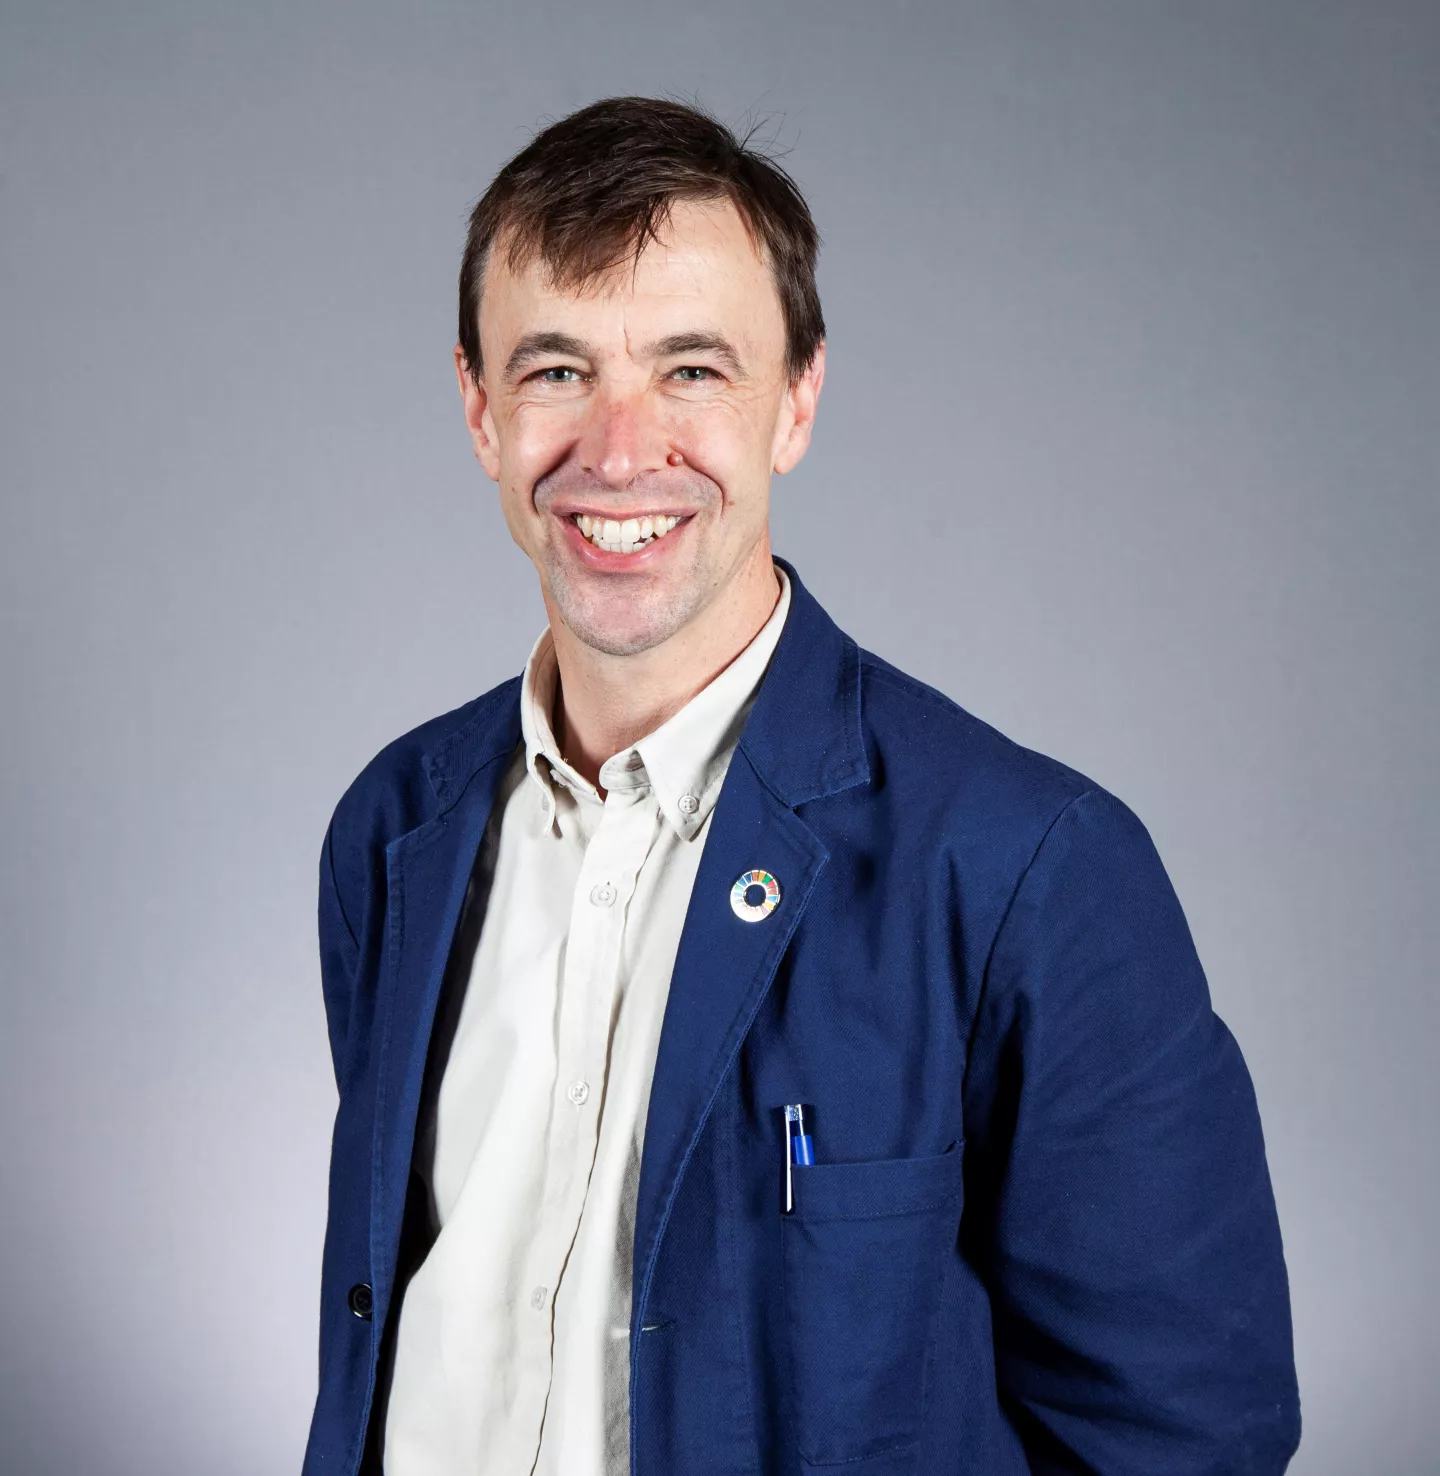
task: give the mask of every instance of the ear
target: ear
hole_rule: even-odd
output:
[[[789,385],[777,427],[772,463],[773,472],[783,475],[793,469],[803,457],[809,445],[824,377],[826,348],[823,342],[818,347],[811,362],[798,378]]]
[[[500,464],[493,417],[488,394],[483,384],[472,377],[461,346],[457,343],[454,349],[454,358],[458,384],[464,407],[465,420],[470,432],[475,455],[487,475],[494,481],[499,481]]]

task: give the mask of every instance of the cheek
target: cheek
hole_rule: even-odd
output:
[[[559,463],[575,440],[580,428],[578,411],[568,406],[518,406],[497,430],[501,460],[509,481],[533,481]]]
[[[718,483],[729,494],[740,495],[756,476],[767,473],[774,427],[752,412],[754,407],[716,401],[711,403],[672,406],[666,416],[666,435],[691,464]]]

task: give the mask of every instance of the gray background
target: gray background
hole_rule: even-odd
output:
[[[1150,825],[1186,905],[1219,1009],[1241,1041],[1257,1083],[1291,1269],[1306,1435],[1294,1472],[1406,1476],[1440,1470],[1437,1325],[1436,652],[1440,5],[1380,3],[737,4],[87,5],[39,1],[0,12],[0,532],[3,1022],[0,1055],[0,1470],[13,1476],[251,1476],[297,1470],[310,1405],[329,1125],[334,1103],[312,935],[316,856],[330,808],[351,776],[388,738],[517,671],[544,612],[470,451],[451,377],[453,282],[468,205],[539,121],[614,91],[693,94],[731,120],[766,114],[821,223],[831,368],[812,454],[775,492],[775,542],[847,630],[1021,740],[1063,758],[1121,794]]]

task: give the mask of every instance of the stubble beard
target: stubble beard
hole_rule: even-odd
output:
[[[668,588],[651,587],[640,596],[617,587],[612,593],[593,592],[581,587],[582,581],[573,581],[562,557],[552,555],[548,573],[549,593],[562,622],[586,646],[611,656],[631,656],[664,643],[688,624],[702,610],[709,592],[698,570]],[[596,583],[605,576],[591,575],[583,583]]]

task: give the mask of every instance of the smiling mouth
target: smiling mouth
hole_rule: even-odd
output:
[[[610,552],[633,553],[667,534],[683,521],[682,517],[670,515],[650,515],[622,520],[602,519],[581,513],[572,515],[571,520],[579,529],[584,537],[596,547]]]

